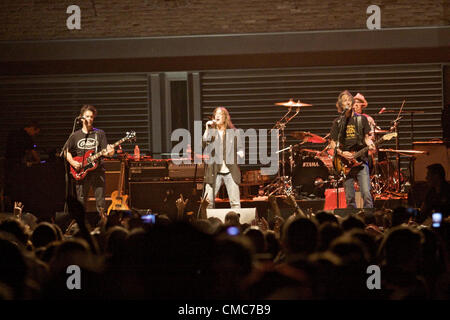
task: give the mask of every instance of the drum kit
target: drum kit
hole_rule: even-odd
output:
[[[280,159],[278,174],[264,189],[266,195],[293,195],[298,199],[324,198],[325,188],[338,188],[345,178],[333,168],[333,150],[328,147],[330,133],[323,137],[310,132],[298,131],[289,132],[289,136],[299,141],[293,145],[286,146],[286,138],[285,129],[288,123],[299,113],[301,108],[309,107],[313,105],[291,99],[286,102],[275,103],[275,105],[289,108],[287,112],[272,128],[279,130],[279,138],[281,142]],[[372,136],[376,139],[389,132],[396,132],[396,149],[379,149],[377,154],[382,153],[387,154],[386,158],[379,162],[377,156],[373,157],[371,172],[371,181],[372,193],[377,196],[393,194],[397,195],[400,191],[400,185],[406,181],[399,169],[399,155],[410,157],[410,160],[414,160],[414,155],[422,154],[427,152],[414,150],[398,150],[398,122],[402,118],[398,116],[390,130],[383,130],[376,126],[372,132]],[[323,144],[328,144],[320,150],[301,148],[304,143]],[[397,162],[390,160],[389,154],[397,156]],[[398,114],[402,114],[402,108]]]

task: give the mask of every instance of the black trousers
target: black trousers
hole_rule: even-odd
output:
[[[97,212],[106,212],[105,204],[105,171],[101,168],[97,169],[89,172],[84,179],[80,181],[76,181],[76,190],[77,198],[86,208],[88,196],[91,186],[93,189],[96,202],[96,208]]]

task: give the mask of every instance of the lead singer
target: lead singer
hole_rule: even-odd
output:
[[[203,141],[207,143],[217,143],[218,148],[213,149],[213,153],[216,150],[222,150],[223,157],[216,157],[216,153],[210,155],[214,160],[206,167],[204,180],[205,184],[205,193],[209,202],[208,208],[213,208],[215,198],[222,184],[225,184],[230,202],[231,208],[240,208],[240,194],[239,185],[241,181],[241,173],[238,164],[238,157],[243,160],[244,156],[244,151],[243,146],[239,132],[234,126],[231,120],[228,110],[223,107],[217,107],[213,113],[213,119],[207,122],[205,131],[203,137]],[[218,163],[216,159],[222,159]]]

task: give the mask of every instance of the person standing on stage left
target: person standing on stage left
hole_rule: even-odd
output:
[[[93,123],[97,113],[96,107],[89,105],[84,105],[80,111],[80,115],[83,127],[79,130],[74,132],[69,139],[66,155],[66,159],[75,170],[81,170],[82,164],[74,159],[75,156],[82,157],[89,151],[94,149],[94,154],[105,149],[103,156],[114,156],[114,149],[113,145],[108,145],[106,136],[104,131],[93,127]],[[76,181],[76,187],[77,199],[86,207],[88,195],[91,187],[93,188],[96,202],[96,209],[102,215],[105,211],[105,170],[100,159],[97,168],[88,172],[84,179]]]

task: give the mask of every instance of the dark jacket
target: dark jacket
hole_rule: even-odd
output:
[[[222,166],[222,163],[217,163],[213,162],[216,150],[222,150],[223,157],[235,183],[240,185],[241,181],[241,174],[238,162],[239,158],[237,154],[238,151],[244,151],[244,146],[242,138],[242,133],[237,129],[227,129],[224,134],[224,141],[227,143],[222,143],[222,141],[217,130],[214,132],[212,128],[209,135],[203,142],[205,146],[209,146],[209,155],[212,163],[207,164],[205,170],[205,175],[204,179],[205,183],[212,184],[215,182],[217,174]],[[227,145],[232,146],[229,150],[225,150]],[[226,131],[234,133],[231,135],[226,133],[228,132]]]

